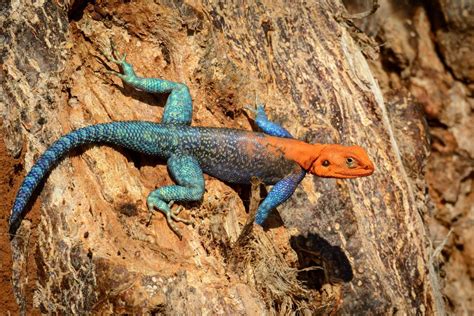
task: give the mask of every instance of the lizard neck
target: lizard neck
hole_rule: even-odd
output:
[[[269,145],[274,148],[278,151],[283,153],[286,159],[294,161],[300,165],[303,169],[308,170],[310,169],[313,163],[319,156],[324,147],[328,145],[318,144],[309,144],[305,142],[295,139],[284,138],[269,136],[267,136],[266,139]]]

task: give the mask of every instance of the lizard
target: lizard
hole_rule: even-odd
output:
[[[35,190],[47,174],[64,155],[74,148],[92,144],[102,144],[118,146],[149,155],[158,156],[166,160],[170,175],[176,184],[160,187],[148,194],[146,202],[149,211],[159,210],[165,215],[169,227],[182,239],[182,235],[174,222],[182,222],[186,224],[190,222],[178,216],[177,211],[171,209],[174,202],[201,201],[205,190],[204,173],[228,183],[248,184],[251,180],[256,178],[267,185],[273,185],[267,196],[258,207],[254,222],[262,226],[271,211],[291,197],[298,185],[307,173],[321,177],[342,178],[353,178],[371,175],[374,171],[374,165],[363,148],[355,145],[347,146],[336,144],[311,144],[296,139],[282,126],[268,119],[263,105],[258,105],[254,108],[255,122],[262,132],[258,132],[228,128],[191,126],[192,116],[192,100],[189,88],[185,84],[157,78],[149,78],[137,76],[132,65],[126,61],[126,54],[121,55],[112,45],[111,54],[103,54],[109,62],[118,65],[121,71],[108,70],[107,72],[119,77],[125,84],[142,91],[152,93],[169,94],[165,104],[163,116],[160,123],[145,121],[118,121],[91,125],[77,129],[59,138],[39,157],[25,177],[16,195],[9,220],[9,229],[12,239],[19,227],[28,203]]]

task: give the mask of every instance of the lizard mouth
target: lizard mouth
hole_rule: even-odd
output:
[[[374,169],[369,166],[367,166],[363,169],[351,170],[351,172],[350,173],[340,172],[334,172],[339,176],[345,178],[353,178],[369,176],[374,173]]]

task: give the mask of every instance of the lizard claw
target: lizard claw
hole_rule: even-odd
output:
[[[266,118],[265,108],[264,104],[257,104],[255,107],[250,105],[243,106],[245,107],[243,108],[249,111],[256,117],[260,116],[258,115],[264,115]]]
[[[123,65],[126,61],[126,58],[127,54],[125,53],[123,53],[121,57],[119,57],[119,59],[114,58],[114,57],[109,55],[109,57],[107,58],[109,61],[119,65]],[[113,53],[115,54],[120,54],[118,53]],[[121,55],[117,55],[119,56]]]
[[[181,222],[187,225],[192,224],[192,221],[190,220],[184,219],[178,216],[178,214],[185,208],[182,206],[178,206],[175,211],[171,211],[170,213],[170,217],[175,221],[177,222]]]
[[[126,61],[126,57],[127,55],[126,53],[120,54],[116,48],[114,43],[115,42],[111,41],[110,46],[110,53],[109,53],[104,50],[100,50],[100,52],[107,60],[111,62],[119,65],[123,65]],[[115,56],[119,57],[118,58],[118,59],[114,57]]]
[[[108,52],[106,52],[103,50],[100,51],[103,56],[110,62],[117,64],[121,69],[121,71],[107,70],[106,69],[106,73],[114,75],[121,79],[125,82],[130,84],[132,82],[137,78],[132,65],[126,62],[126,54],[121,54],[115,49],[115,45],[111,40],[110,48]]]
[[[177,216],[181,211],[185,207],[179,206],[178,207],[175,211],[169,210],[171,211],[166,212],[166,216],[167,222],[172,231],[177,235],[180,240],[182,239],[182,235],[179,230],[175,223],[176,222],[181,222],[187,225],[192,224],[192,221],[184,219],[178,216]]]
[[[264,111],[265,105],[262,103],[260,103],[255,106],[249,105],[245,105],[244,108],[245,109],[250,111],[255,114],[256,114],[260,111]]]
[[[170,211],[171,212],[167,212],[166,215],[167,222],[172,231],[177,235],[180,240],[182,240],[182,235],[176,225],[173,221],[172,219],[174,219],[173,216],[172,212]]]
[[[105,70],[105,73],[109,74],[114,75],[124,80],[124,75],[122,73],[112,70]]]
[[[161,200],[159,204],[164,203],[160,207],[152,202],[148,202],[148,208],[150,212],[149,222],[151,221],[151,217],[155,208],[156,208],[165,214],[167,223],[173,232],[177,235],[180,240],[182,239],[182,235],[180,231],[176,225],[176,222],[181,222],[187,225],[192,224],[192,220],[183,219],[177,215],[185,208],[179,205],[174,212],[171,208],[175,201],[171,201],[166,204]]]
[[[244,109],[249,111],[254,115],[256,115],[257,111],[255,107],[251,105],[246,105],[245,104]]]

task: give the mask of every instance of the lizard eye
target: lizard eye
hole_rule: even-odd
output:
[[[349,157],[347,158],[346,159],[346,165],[350,168],[355,168],[356,166],[356,162],[354,158],[350,157]]]
[[[324,160],[322,163],[322,166],[326,167],[330,165],[330,162],[328,160]]]

